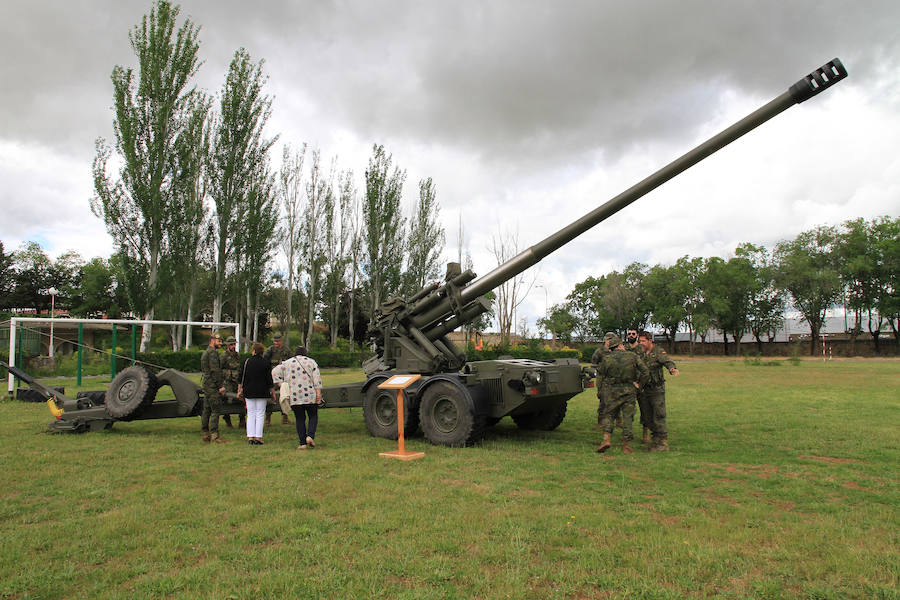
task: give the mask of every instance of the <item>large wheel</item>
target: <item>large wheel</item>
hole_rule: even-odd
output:
[[[455,447],[461,447],[477,442],[484,435],[485,417],[476,413],[460,388],[448,382],[440,381],[428,387],[423,394],[420,409],[420,423],[426,439],[433,444]]]
[[[118,374],[107,389],[105,397],[105,410],[111,417],[122,420],[127,420],[138,416],[143,408],[153,402],[159,385],[154,374],[140,366],[133,366],[125,369]]]
[[[543,430],[548,431],[556,429],[562,422],[566,416],[567,406],[567,402],[562,402],[545,409],[530,413],[511,416],[519,428],[529,430]]]
[[[372,436],[396,440],[398,436],[397,411],[397,390],[380,390],[374,382],[366,392],[363,407],[363,413],[367,429]],[[404,437],[412,436],[417,431],[419,419],[418,410],[418,402],[410,400],[409,395],[404,393]]]

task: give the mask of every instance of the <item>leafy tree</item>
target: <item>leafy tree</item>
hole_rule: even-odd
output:
[[[2,241],[0,241],[0,307],[7,308],[12,307],[11,297],[14,287],[13,257],[11,253],[5,253]]]
[[[35,242],[24,242],[12,255],[13,282],[14,290],[12,294],[11,305],[17,308],[32,308],[39,313],[50,308],[51,300],[47,290],[54,286],[49,280],[52,268],[52,262],[40,245]]]
[[[562,340],[564,344],[568,345],[571,343],[572,335],[576,327],[576,319],[569,310],[567,303],[553,305],[547,316],[537,319],[537,325],[543,329],[552,333],[554,342],[558,339]]]
[[[649,301],[644,285],[646,266],[636,262],[631,264],[621,273],[614,271],[606,277],[603,295],[603,307],[608,312],[611,322],[615,324],[611,329],[620,331],[627,328],[633,328],[638,330],[645,329],[651,312]]]
[[[250,185],[246,203],[238,253],[244,257],[243,266],[239,281],[246,295],[245,340],[259,340],[260,304],[260,297],[264,290],[267,268],[277,245],[279,236],[275,233],[278,226],[278,208],[274,174],[270,170],[267,156],[256,163],[256,170],[251,175]]]
[[[834,246],[837,234],[834,227],[822,226],[799,234],[794,240],[778,242],[775,253],[775,280],[778,286],[790,293],[794,306],[799,310],[810,327],[812,336],[810,351],[811,355],[815,354],[826,312],[840,297],[842,286],[835,263]]]
[[[233,254],[243,230],[240,225],[246,216],[248,200],[254,185],[258,185],[262,165],[267,164],[267,155],[276,138],[267,139],[263,138],[263,129],[271,113],[271,99],[262,93],[266,78],[262,72],[263,61],[254,64],[248,52],[242,48],[234,53],[221,95],[220,112],[214,123],[213,143],[209,167],[209,191],[215,204],[216,244],[216,275],[213,320],[221,320],[228,263],[241,261],[243,257]]]
[[[308,275],[307,284],[308,311],[307,316],[307,331],[304,344],[310,347],[313,334],[316,306],[321,290],[322,270],[326,261],[325,251],[329,213],[333,214],[334,200],[333,182],[335,173],[335,165],[334,160],[328,172],[323,173],[319,149],[314,149],[312,155],[309,180],[306,186],[306,206],[301,225],[301,262]]]
[[[589,339],[600,339],[606,331],[617,327],[603,303],[603,295],[607,277],[596,278],[590,275],[586,280],[577,283],[566,299],[566,307],[575,320],[573,333],[582,343]]]
[[[445,232],[439,221],[440,207],[436,199],[435,187],[430,177],[419,182],[419,198],[412,217],[408,240],[407,270],[405,274],[405,295],[410,296],[425,286],[427,282],[439,278],[441,270],[439,260],[444,248]]]
[[[354,231],[352,213],[356,204],[356,189],[354,184],[352,171],[345,171],[338,176],[338,204],[331,203],[326,214],[325,260],[324,292],[323,296],[324,318],[329,328],[330,338],[329,343],[332,348],[336,347],[342,313],[341,298],[348,285],[346,277],[349,264]],[[344,319],[350,319],[349,315]]]
[[[648,270],[643,280],[643,285],[651,313],[651,321],[661,327],[666,331],[670,341],[670,350],[674,353],[675,336],[678,329],[687,316],[686,306],[691,292],[691,283],[686,271],[677,264],[667,267],[656,265]]]
[[[383,145],[375,145],[365,173],[366,189],[363,206],[363,223],[365,258],[362,264],[362,272],[366,277],[371,299],[370,318],[387,297],[399,291],[401,262],[398,258],[403,256],[405,223],[401,210],[402,188],[407,174],[396,166],[391,172],[392,158],[385,151]]]
[[[176,177],[174,188],[172,223],[169,229],[169,252],[162,264],[172,285],[168,293],[170,312],[169,316],[174,319],[193,320],[198,290],[198,272],[202,267],[203,256],[211,244],[212,235],[206,199],[206,166],[208,162],[210,147],[210,130],[209,115],[211,100],[207,95],[198,93],[192,99],[187,125],[178,138],[175,145]],[[171,333],[172,349],[176,350],[184,345],[186,350],[191,344],[191,325],[173,326]]]
[[[879,314],[885,318],[893,333],[896,342],[900,347],[900,217],[893,218],[885,216],[873,220],[871,227],[871,237],[878,261],[880,286],[876,292],[875,305]]]
[[[761,335],[767,335],[769,342],[773,341],[777,330],[783,326],[784,292],[775,285],[775,269],[770,256],[766,248],[746,243],[739,246],[736,250],[736,256],[745,259],[750,263],[753,279],[749,289],[748,326],[756,341],[758,352],[762,353],[762,344]]]
[[[80,254],[72,249],[58,256],[50,268],[47,277],[46,286],[54,288],[59,291],[54,303],[57,309],[64,308],[71,309],[82,285],[82,269],[84,261]]]
[[[103,218],[109,232],[126,263],[126,269],[132,279],[147,277],[142,283],[141,306],[145,319],[152,319],[159,294],[161,261],[167,252],[167,235],[174,210],[176,175],[174,171],[177,139],[187,125],[196,90],[188,88],[188,83],[198,70],[198,30],[188,18],[175,34],[179,8],[164,0],[158,0],[149,14],[128,35],[138,61],[137,78],[132,69],[116,66],[112,73],[114,96],[116,150],[122,162],[117,181],[111,181],[107,173],[107,164],[112,152],[103,139],[98,139],[93,167],[95,195],[91,202],[93,213]],[[145,325],[141,340],[141,350],[146,351],[150,336],[150,325]]]
[[[836,264],[847,297],[847,307],[855,312],[854,326],[851,332],[851,339],[855,339],[861,331],[862,315],[867,314],[867,329],[872,336],[876,353],[880,351],[880,333],[886,322],[892,321],[889,309],[887,313],[880,309],[889,305],[881,300],[890,296],[892,275],[896,282],[896,274],[891,272],[887,265],[889,261],[891,238],[890,234],[891,220],[887,216],[868,222],[858,219],[845,222],[840,229],[835,242]],[[898,244],[894,235],[894,245]]]
[[[303,166],[307,148],[305,143],[300,150],[295,152],[286,144],[283,149],[282,163],[278,180],[278,192],[284,211],[283,221],[282,250],[287,260],[287,269],[285,287],[285,313],[282,322],[282,333],[285,337],[284,343],[290,348],[289,334],[293,318],[292,300],[300,248],[300,223],[302,218],[303,194],[302,180],[303,176]]]
[[[705,306],[701,282],[705,267],[704,260],[699,257],[691,258],[685,255],[676,261],[675,267],[680,273],[680,277],[685,282],[687,293],[684,299],[684,322],[688,328],[690,343],[690,352],[693,356],[695,340],[699,335],[704,342],[707,332],[712,324]]]
[[[115,269],[109,262],[99,257],[95,257],[86,263],[81,269],[81,283],[79,293],[74,299],[73,314],[80,317],[97,318],[106,315],[112,318],[120,318],[122,313],[122,306],[128,300],[117,293],[121,289],[117,286]]]
[[[743,257],[734,257],[726,261],[718,257],[712,257],[706,261],[706,268],[701,281],[704,292],[705,304],[712,324],[724,333],[725,353],[728,354],[727,334],[731,334],[735,342],[735,354],[740,355],[740,340],[749,329],[750,298],[755,281],[753,268],[749,260]]]

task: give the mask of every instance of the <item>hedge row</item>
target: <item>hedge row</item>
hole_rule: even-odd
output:
[[[191,350],[183,351],[166,351],[142,353],[138,353],[136,357],[138,361],[161,368],[170,368],[185,372],[199,372],[201,368],[200,363],[203,351]],[[312,356],[322,368],[336,368],[359,367],[363,361],[372,354],[367,352],[312,351]],[[124,358],[118,366],[123,368],[131,362]],[[248,353],[240,353],[242,361],[251,355]]]

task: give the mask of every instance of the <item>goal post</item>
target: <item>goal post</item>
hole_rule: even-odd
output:
[[[202,326],[216,328],[233,328],[235,332],[235,337],[240,348],[240,324],[236,322],[220,322],[169,320],[112,319],[93,319],[34,317],[11,317],[10,322],[9,345],[9,366],[17,367],[16,336],[19,323],[46,323],[51,325],[51,344],[53,343],[52,336],[53,326],[57,327],[63,324],[78,324],[80,329],[83,324],[91,323],[113,325],[113,331],[116,325],[127,325],[131,326],[148,324],[153,325],[179,325]],[[81,384],[81,338],[79,334],[78,369],[78,378],[77,385]],[[11,372],[8,375],[8,393],[12,397],[15,385],[15,378]],[[115,356],[115,347],[112,348],[113,354]]]

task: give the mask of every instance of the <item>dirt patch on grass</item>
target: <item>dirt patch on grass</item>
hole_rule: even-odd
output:
[[[834,457],[811,455],[804,455],[797,458],[805,460],[811,460],[821,462],[828,464],[841,464],[854,463],[859,461],[854,459],[838,458]]]
[[[742,465],[726,464],[724,465],[726,472],[744,475],[749,475],[764,479],[768,479],[777,473],[777,466],[771,465]]]

